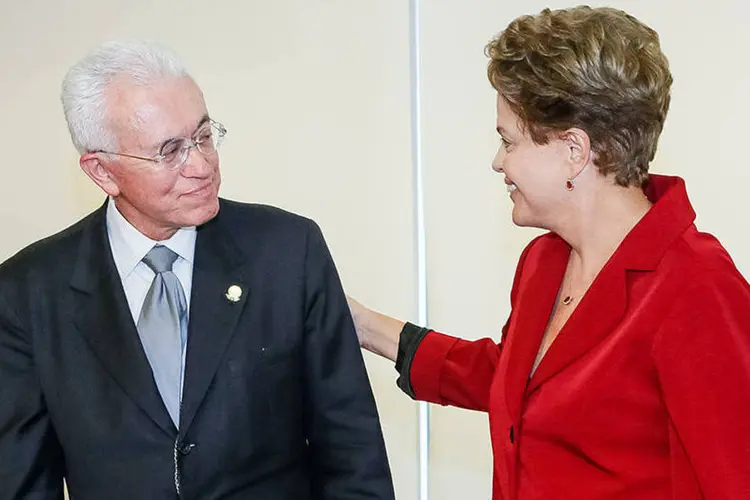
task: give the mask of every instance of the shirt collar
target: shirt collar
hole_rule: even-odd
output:
[[[169,248],[192,265],[194,259],[196,236],[196,230],[195,226],[181,228],[171,237],[163,242],[150,239],[135,228],[118,210],[113,199],[109,198],[106,215],[107,228],[114,260],[120,274],[124,278],[130,275],[135,269],[138,264],[155,245],[160,244]]]

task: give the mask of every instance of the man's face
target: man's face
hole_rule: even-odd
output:
[[[181,227],[201,225],[214,217],[219,211],[218,194],[220,177],[218,152],[205,156],[193,147],[183,167],[169,170],[165,165],[121,156],[108,155],[100,156],[102,166],[108,175],[110,188],[104,190],[114,197],[117,208],[138,230],[155,240],[165,240]],[[166,79],[147,86],[139,86],[127,80],[113,82],[108,97],[110,128],[117,139],[116,152],[146,157],[155,157],[170,140],[183,137],[194,138],[196,132],[208,123],[208,114],[202,93],[192,79],[184,77]]]

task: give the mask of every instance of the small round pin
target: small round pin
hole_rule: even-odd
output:
[[[237,302],[241,299],[243,292],[240,286],[236,285],[231,285],[227,290],[225,295],[226,299],[232,302]]]

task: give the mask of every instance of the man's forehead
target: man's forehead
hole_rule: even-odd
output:
[[[206,113],[193,119],[179,122],[169,121],[141,120],[136,117],[131,128],[134,138],[140,147],[150,149],[157,149],[165,143],[175,139],[182,138],[191,137],[202,124],[208,121],[208,116]]]
[[[179,113],[171,113],[169,109],[156,104],[151,104],[140,106],[131,113],[131,123],[140,129],[153,129],[154,133],[158,129],[164,129],[168,135],[183,136],[189,136],[205,121],[208,115],[205,107],[195,107],[193,110],[181,109]]]
[[[148,87],[130,84],[120,85],[112,102],[112,118],[131,134],[138,137],[130,137],[145,146],[151,146],[172,138],[190,136],[207,116],[206,107],[199,89],[192,81],[172,81]]]
[[[111,103],[125,111],[145,113],[151,111],[179,111],[189,106],[205,106],[202,93],[198,86],[188,77],[173,77],[155,81],[148,84],[142,84],[128,78],[118,77],[107,87],[108,99]]]

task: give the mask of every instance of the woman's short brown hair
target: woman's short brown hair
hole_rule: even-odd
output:
[[[613,174],[617,184],[624,186],[642,186],[647,180],[649,163],[653,159],[669,106],[672,79],[666,58],[660,48],[658,33],[623,11],[610,8],[580,7],[553,11],[546,9],[537,15],[518,17],[486,47],[489,59],[488,76],[492,85],[516,113],[534,141],[545,144],[553,134],[576,126],[589,134],[599,171],[605,175]]]

